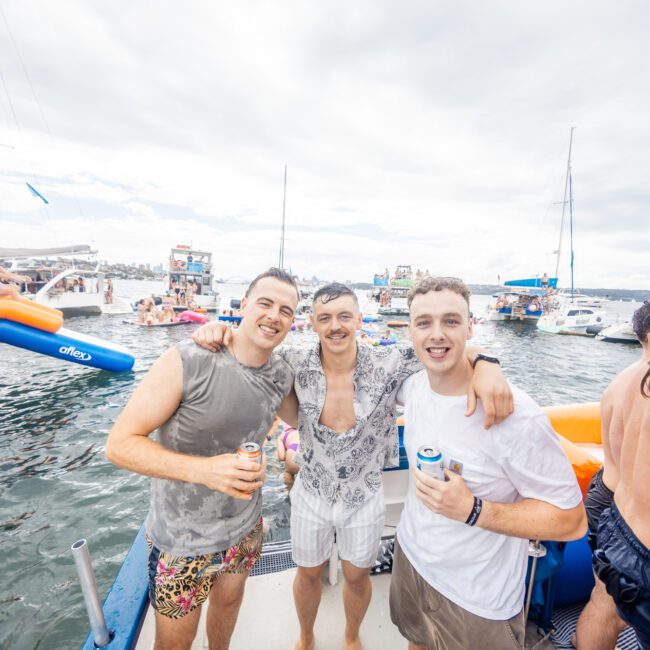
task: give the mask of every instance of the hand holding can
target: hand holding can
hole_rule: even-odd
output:
[[[254,442],[246,442],[241,444],[236,453],[239,458],[252,461],[262,465],[262,453],[260,445]],[[247,494],[251,494],[255,492],[255,488],[247,491],[243,491]]]
[[[423,445],[418,449],[417,456],[417,466],[419,470],[439,480],[445,481],[446,479],[444,472],[443,456],[440,450],[434,447],[427,445]]]

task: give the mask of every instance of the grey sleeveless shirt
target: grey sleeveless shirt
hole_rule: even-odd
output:
[[[183,371],[182,401],[170,419],[158,429],[158,442],[165,447],[180,453],[199,456],[209,456],[235,452],[242,442],[253,441],[261,445],[280,405],[292,387],[293,373],[289,365],[275,354],[263,367],[253,368],[239,364],[226,350],[214,353],[203,349],[188,339],[176,345],[181,356]],[[255,525],[261,514],[261,490],[255,492],[251,501],[238,500],[200,484],[153,478],[151,482],[151,507],[146,523],[147,532],[156,547],[170,554],[188,556],[223,551],[240,541]]]

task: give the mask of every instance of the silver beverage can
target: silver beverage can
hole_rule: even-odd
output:
[[[418,450],[417,455],[417,467],[423,472],[439,480],[446,480],[445,478],[443,460],[442,454],[440,450],[434,447],[426,445],[422,445]]]
[[[237,451],[237,455],[242,458],[254,461],[254,462],[261,463],[261,459],[262,453],[260,445],[254,442],[246,442],[241,444]]]

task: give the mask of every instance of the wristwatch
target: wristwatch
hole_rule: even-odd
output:
[[[484,361],[495,364],[500,365],[500,360],[496,357],[490,356],[480,353],[476,355],[476,356],[472,363],[472,368],[475,368],[477,363],[480,361]]]

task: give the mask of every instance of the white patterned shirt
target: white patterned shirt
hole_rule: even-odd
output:
[[[422,367],[412,347],[372,347],[357,344],[357,362],[354,374],[354,400],[355,426],[343,433],[338,433],[320,422],[326,394],[326,380],[320,357],[320,342],[310,350],[282,349],[278,351],[294,370],[295,376],[294,386],[300,404],[299,415],[300,448],[296,461],[300,466],[298,477],[307,491],[324,499],[332,504],[340,500],[347,508],[355,510],[365,503],[367,498],[381,489],[382,471],[384,467],[398,465],[399,455],[395,408],[397,393],[403,381]]]

